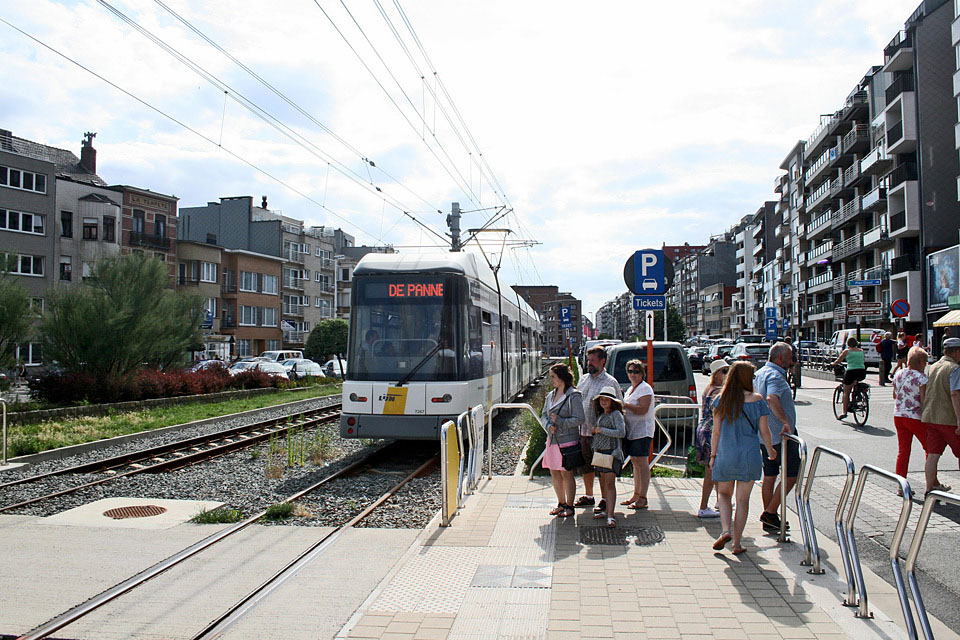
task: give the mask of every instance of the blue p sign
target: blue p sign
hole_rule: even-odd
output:
[[[648,249],[635,252],[634,257],[635,281],[635,293],[639,295],[657,295],[665,293],[666,288],[664,251]]]

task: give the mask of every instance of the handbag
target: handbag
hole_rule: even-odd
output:
[[[570,445],[564,446],[560,446],[560,450],[562,457],[562,465],[564,469],[572,471],[586,466],[586,461],[580,443],[577,442]]]
[[[611,453],[603,453],[595,451],[593,454],[591,464],[596,467],[601,467],[607,469],[614,469],[615,456]]]

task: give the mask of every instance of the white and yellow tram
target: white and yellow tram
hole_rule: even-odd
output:
[[[539,316],[511,287],[503,288],[481,256],[467,252],[431,254],[368,254],[355,267],[352,288],[347,373],[342,392],[341,436],[351,438],[438,439],[441,423],[480,403],[488,407],[513,398],[541,374],[542,330]]]

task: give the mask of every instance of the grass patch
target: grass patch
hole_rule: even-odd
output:
[[[655,465],[651,470],[651,477],[678,478],[684,477],[684,470],[660,465]]]
[[[288,518],[292,515],[294,515],[295,505],[289,502],[284,502],[271,505],[267,509],[263,517],[268,520],[277,521]]]
[[[8,450],[10,456],[26,455],[46,450],[156,429],[250,410],[270,407],[294,401],[330,395],[339,392],[340,384],[317,386],[303,390],[228,400],[217,403],[194,403],[158,408],[135,412],[112,413],[105,416],[88,416],[23,425],[8,426]]]
[[[219,507],[212,510],[203,509],[191,518],[191,522],[198,524],[216,524],[235,523],[243,520],[244,516],[240,510]]]

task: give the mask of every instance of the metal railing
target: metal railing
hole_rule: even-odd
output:
[[[847,544],[844,533],[843,513],[852,488],[856,470],[853,460],[846,454],[819,444],[814,450],[809,470],[803,492],[803,502],[810,524],[811,543],[810,552],[801,564],[813,564],[808,573],[818,575],[825,573],[821,566],[821,560],[819,547],[816,537],[816,529],[812,526],[813,520],[810,504],[810,496],[812,492],[812,487],[821,455],[825,453],[843,461],[846,468],[846,480],[835,511],[835,528],[838,538],[845,575],[848,587],[846,606],[856,606],[855,596],[856,590]]]
[[[929,520],[935,504],[940,500],[960,507],[960,496],[935,489],[926,495],[915,533],[906,558],[905,567],[910,588],[922,630],[926,640],[931,640],[934,638],[915,574],[916,562]],[[916,637],[915,632],[912,637]]]
[[[909,637],[916,638],[916,631],[908,600],[898,556],[899,550],[906,528],[912,505],[912,491],[909,483],[906,479],[891,472],[872,465],[867,464],[862,467],[851,501],[846,523],[846,531],[850,561],[855,574],[857,590],[859,594],[859,608],[856,615],[863,618],[871,618],[867,593],[856,543],[854,531],[855,520],[867,478],[872,474],[880,475],[897,483],[901,489],[903,503],[890,547],[889,558],[906,624]]]
[[[540,417],[530,404],[523,403],[494,403],[490,408],[487,418],[487,444],[488,466],[488,477],[492,477],[492,421],[496,412],[501,409],[526,409],[532,414],[547,434],[549,437],[549,434],[543,426]],[[538,457],[531,465],[528,478],[532,478],[533,472],[535,468],[541,461],[546,449]]]
[[[0,399],[0,406],[2,406],[2,461],[0,461],[0,466],[7,466],[7,406],[4,400]]]
[[[803,439],[793,434],[782,434],[780,462],[780,515],[781,521],[778,542],[790,542],[786,529],[787,524],[786,503],[787,490],[786,486],[788,458],[786,441],[796,442],[799,448],[800,460],[796,482],[795,498],[800,522],[801,534],[807,557],[811,556],[810,530],[812,526],[812,518],[808,518],[808,514],[802,502],[800,488],[803,484],[805,467],[807,458],[807,445]]]
[[[686,396],[654,395],[654,418],[657,426],[663,434],[666,441],[651,461],[652,465],[665,458],[672,462],[686,464],[687,454],[689,447],[693,443],[699,420],[699,405],[692,399]]]

